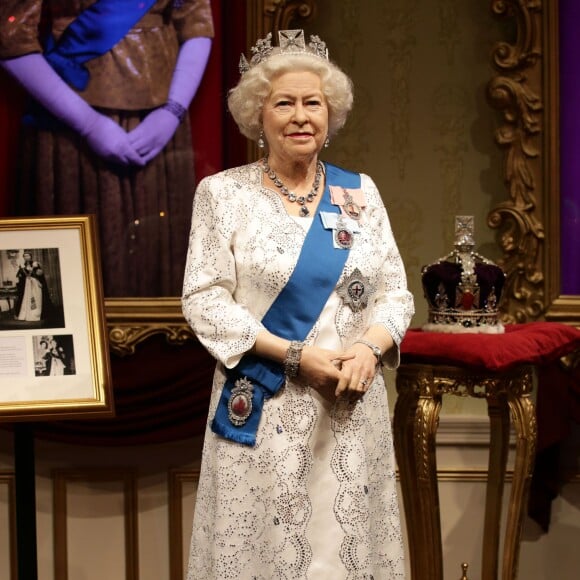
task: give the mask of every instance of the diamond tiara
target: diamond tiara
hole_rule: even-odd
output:
[[[306,45],[303,29],[295,30],[280,30],[278,33],[280,54],[298,54],[302,53],[309,54],[328,60],[328,51],[325,42],[320,39],[317,35],[310,35],[310,42]],[[251,48],[252,56],[249,62],[246,57],[242,52],[239,63],[239,70],[242,75],[254,66],[268,59],[272,54],[274,47],[271,45],[272,33],[268,33],[266,37],[257,41],[255,46]]]

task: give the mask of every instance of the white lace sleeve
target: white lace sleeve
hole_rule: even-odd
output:
[[[236,202],[239,197],[239,184],[218,174],[202,180],[197,189],[194,200],[189,246],[184,277],[182,305],[184,315],[199,340],[214,357],[230,368],[236,365],[242,355],[252,347],[258,333],[263,327],[245,306],[233,300],[237,283],[234,249],[236,232],[238,228]]]
[[[371,178],[366,175],[362,175],[362,186],[368,199],[376,201],[376,205],[373,209],[373,222],[376,226],[380,245],[384,252],[383,266],[381,270],[381,290],[376,299],[370,324],[383,325],[389,332],[395,343],[395,347],[387,353],[384,360],[388,368],[396,368],[400,362],[399,348],[414,313],[414,302],[412,294],[408,291],[405,269],[394,237],[387,212],[377,188]]]

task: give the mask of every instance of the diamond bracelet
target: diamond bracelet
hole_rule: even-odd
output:
[[[302,352],[304,346],[304,342],[298,341],[291,341],[289,348],[288,348],[284,362],[284,370],[286,375],[290,378],[296,377],[298,374]]]

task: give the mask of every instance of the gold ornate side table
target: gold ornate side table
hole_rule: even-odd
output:
[[[397,400],[394,413],[394,435],[396,456],[399,468],[409,544],[412,580],[443,580],[443,563],[436,458],[436,435],[443,395],[469,396],[486,399],[490,421],[490,446],[486,498],[481,580],[494,580],[498,578],[499,549],[503,491],[510,433],[510,414],[516,433],[515,462],[503,549],[502,580],[516,579],[521,533],[532,474],[537,432],[534,406],[530,396],[533,385],[533,367],[527,363],[502,371],[485,370],[434,363],[402,363],[397,372]]]

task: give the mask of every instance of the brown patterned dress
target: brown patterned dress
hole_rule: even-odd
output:
[[[105,292],[106,296],[176,296],[180,294],[188,240],[191,205],[195,183],[190,125],[187,118],[180,126],[164,151],[144,168],[130,168],[114,166],[96,156],[77,134],[62,127],[23,127],[22,153],[20,160],[16,212],[21,215],[56,215],[97,214],[99,223]],[[158,0],[151,9],[111,51],[87,64],[91,77],[88,87],[80,94],[88,103],[116,121],[128,131],[134,128],[150,110],[163,104],[166,100],[180,44],[193,37],[214,36],[210,0]],[[42,51],[39,30],[43,30],[45,22],[57,39],[83,8],[92,5],[94,0],[2,0],[0,7],[0,60]]]

